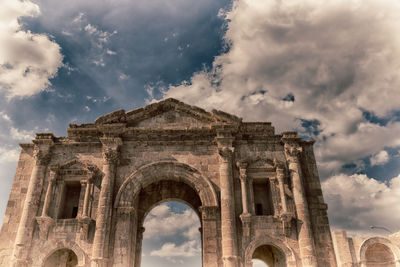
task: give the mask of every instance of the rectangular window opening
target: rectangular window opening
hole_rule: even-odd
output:
[[[255,211],[256,215],[260,216],[261,215],[274,215],[274,211],[273,204],[271,188],[269,179],[266,179],[266,180],[254,182],[253,185],[254,199],[255,207]]]
[[[79,201],[80,195],[81,187],[80,183],[66,183],[65,185],[63,197],[60,207],[61,207],[60,218],[61,219],[69,219],[76,218],[78,214]]]

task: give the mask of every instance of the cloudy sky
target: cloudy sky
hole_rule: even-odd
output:
[[[61,1],[47,0],[0,0],[0,174],[2,185],[0,189],[0,213],[3,215],[19,152],[18,142],[29,142],[36,131],[51,131],[60,136],[66,136],[65,129],[70,122],[79,123],[90,122],[103,114],[122,108],[130,110],[170,96],[207,109],[217,108],[240,116],[249,121],[271,121],[278,132],[295,129],[304,137],[316,139],[315,150],[331,224],[334,229],[344,229],[353,234],[386,234],[381,229],[369,230],[371,225],[385,227],[394,232],[400,230],[400,207],[397,203],[400,196],[400,2],[396,0],[298,0],[294,1],[282,0],[168,0],[112,0]],[[195,260],[181,255],[199,255],[198,239],[192,229],[197,222],[193,212],[182,206],[164,204],[154,209],[149,215],[147,223],[151,225],[154,218],[168,218],[172,221],[183,217],[194,224],[170,232],[181,234],[179,239],[159,233],[147,232],[143,261],[162,260],[175,264]]]

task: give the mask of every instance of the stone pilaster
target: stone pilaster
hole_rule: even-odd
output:
[[[220,166],[219,170],[220,176],[221,204],[221,224],[222,246],[222,251],[223,267],[238,267],[237,231],[236,230],[236,219],[235,210],[233,180],[232,170],[233,160],[233,153],[234,149],[232,145],[234,139],[229,131],[217,132],[217,136],[216,140],[218,145],[219,161]]]
[[[40,201],[41,185],[44,179],[48,163],[50,162],[51,156],[51,150],[54,143],[52,134],[37,134],[36,139],[32,141],[35,144],[34,149],[34,166],[30,177],[26,195],[16,236],[12,258],[12,266],[18,267],[29,266],[29,261],[28,257],[30,249],[35,221],[39,206]]]
[[[96,223],[96,227],[92,250],[92,258],[91,267],[106,267],[109,261],[108,254],[108,243],[111,226],[112,204],[114,182],[119,156],[119,148],[123,141],[119,138],[100,138],[103,145],[103,176],[97,211]]]
[[[133,266],[140,266],[141,262],[142,252],[142,247],[143,235],[145,231],[145,228],[143,227],[138,227],[137,231],[136,246],[135,255],[136,253],[135,260],[135,265]]]
[[[293,187],[293,194],[296,210],[299,228],[298,239],[300,250],[300,255],[303,267],[316,267],[317,263],[312,233],[311,228],[311,224],[307,200],[305,196],[301,166],[299,157],[302,150],[299,144],[300,138],[298,138],[296,133],[292,132],[283,133],[282,140],[284,144],[285,155],[289,165],[289,169]]]
[[[133,266],[136,257],[136,253],[132,253],[132,248],[135,248],[136,244],[137,230],[137,210],[133,207],[128,206],[126,207],[117,207],[116,211],[118,219],[115,226],[114,250],[113,259],[113,267],[118,267]]]
[[[201,214],[202,226],[199,230],[201,230],[202,237],[202,245],[203,251],[202,249],[203,266],[216,267],[220,266],[218,262],[221,257],[219,247],[219,240],[217,231],[218,227],[219,208],[215,206],[202,206],[198,209]]]

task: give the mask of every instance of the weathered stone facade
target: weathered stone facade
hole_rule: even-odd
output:
[[[244,122],[238,117],[219,111],[208,112],[172,99],[127,112],[120,110],[98,118],[95,122],[81,125],[70,124],[67,137],[56,137],[49,133],[38,133],[33,143],[21,144],[22,149],[0,236],[0,266],[52,266],[56,262],[62,262],[63,266],[140,266],[144,218],[153,207],[162,201],[173,199],[182,201],[192,207],[201,218],[202,258],[204,267],[250,267],[252,258],[259,258],[272,266],[337,266],[327,214],[327,206],[324,202],[313,151],[313,142],[301,140],[294,131],[276,135],[270,123],[256,122]]]

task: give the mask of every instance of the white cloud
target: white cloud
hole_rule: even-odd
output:
[[[19,158],[20,150],[15,148],[10,148],[0,147],[0,162],[7,163],[13,163],[17,161],[18,161]]]
[[[169,236],[173,236],[177,234],[181,234],[187,238],[196,238],[196,232],[199,239],[200,235],[199,229],[200,225],[199,218],[195,212],[191,209],[187,209],[182,213],[176,213],[172,212],[170,208],[165,204],[156,207],[148,214],[145,220],[144,225],[146,230],[144,233],[144,238],[164,237]]]
[[[34,140],[34,131],[23,130],[12,127],[10,129],[10,135],[13,140],[26,141],[31,141],[33,138]]]
[[[372,232],[369,226],[378,226],[385,227],[394,232],[400,230],[398,223],[400,220],[400,207],[398,204],[400,197],[400,175],[390,180],[387,184],[368,177],[363,174],[358,174],[350,175],[340,174],[330,178],[322,183],[325,199],[328,204],[330,221],[332,228],[337,229],[346,230],[353,234],[362,234],[366,235],[377,234],[388,234],[376,230]]]
[[[165,258],[169,259],[174,258],[182,258],[193,257],[199,255],[201,251],[200,245],[198,241],[194,240],[189,241],[177,246],[176,244],[172,243],[167,243],[163,244],[161,248],[157,250],[152,251],[150,255],[152,256],[156,256]]]
[[[10,122],[11,122],[11,120],[9,116],[5,113],[4,112],[0,112],[0,117],[4,120]]]
[[[381,151],[370,158],[370,161],[371,165],[382,165],[388,162],[389,161],[389,157],[388,153],[384,150]]]
[[[2,1],[0,13],[0,91],[5,92],[8,98],[30,96],[45,89],[51,84],[49,80],[56,75],[58,68],[62,66],[62,56],[60,52],[60,46],[55,42],[50,40],[46,34],[35,34],[29,31],[22,30],[19,18],[25,16],[38,16],[40,13],[39,7],[30,1],[24,1],[6,0]]]
[[[106,52],[108,55],[115,55],[118,53],[109,49],[107,49]]]
[[[323,168],[327,166],[336,169],[323,169],[322,173],[328,173],[339,169],[341,165],[379,152],[386,146],[393,147],[399,145],[399,122],[389,122],[385,127],[370,123],[363,117],[363,112],[368,111],[378,116],[389,116],[393,110],[400,109],[400,89],[400,35],[400,3],[394,0],[338,1],[320,1],[314,0],[292,1],[236,0],[230,12],[221,11],[220,15],[226,18],[227,22],[226,42],[230,45],[229,51],[215,58],[212,69],[195,73],[190,79],[177,86],[172,86],[164,93],[164,97],[174,97],[186,102],[209,109],[217,107],[222,110],[243,116],[245,120],[271,120],[278,131],[295,128],[302,129],[300,119],[319,121],[316,149],[319,162]],[[292,95],[295,101],[284,101],[288,95]]]

